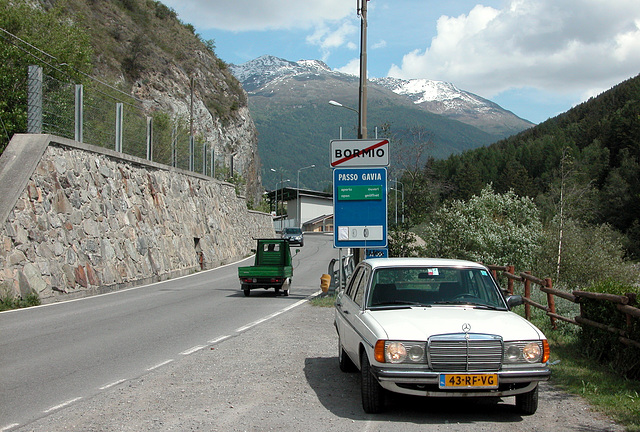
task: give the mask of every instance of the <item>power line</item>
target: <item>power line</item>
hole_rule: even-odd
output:
[[[57,62],[55,66],[13,42],[4,37],[7,42],[46,65],[66,76],[72,78],[68,73],[63,71],[58,68],[60,66],[65,66],[86,77],[100,84],[126,96],[138,102],[142,103],[144,101],[129,94],[82,71],[67,63],[60,63],[59,59],[24,40],[18,36],[13,34],[0,26],[0,31],[1,31],[10,36],[41,53],[49,57]],[[106,96],[110,96],[105,94],[103,93]]]

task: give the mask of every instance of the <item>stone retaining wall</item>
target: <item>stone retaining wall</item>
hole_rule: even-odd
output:
[[[34,169],[22,183],[26,183],[0,229],[0,287],[14,295],[23,297],[35,291],[44,303],[160,280],[228,263],[249,255],[255,237],[271,237],[275,235],[270,215],[247,210],[245,199],[237,196],[233,185],[96,147],[84,145],[57,137],[51,137]],[[6,154],[20,155],[20,149],[14,149]]]

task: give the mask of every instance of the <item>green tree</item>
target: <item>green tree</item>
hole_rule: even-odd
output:
[[[90,70],[92,53],[87,34],[63,16],[60,7],[54,7],[47,11],[42,10],[26,0],[0,0],[0,95],[0,154],[4,149],[14,133],[26,133],[27,113],[27,71],[29,65],[38,65],[44,67],[47,74],[66,81],[71,77],[73,82],[80,83],[84,74]]]
[[[511,264],[521,269],[531,269],[533,264],[541,237],[542,229],[539,212],[532,199],[525,197],[519,197],[512,191],[502,194],[496,194],[491,186],[487,186],[480,193],[467,201],[455,200],[439,209],[435,214],[431,222],[419,229],[418,233],[426,242],[425,248],[427,255],[448,258],[457,258],[501,265]]]

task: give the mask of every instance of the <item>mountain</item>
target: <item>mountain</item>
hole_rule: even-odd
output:
[[[383,86],[400,95],[405,95],[418,106],[430,112],[442,115],[474,126],[486,132],[504,137],[512,135],[535,125],[534,124],[517,116],[513,113],[504,109],[497,104],[472,93],[460,89],[451,83],[424,79],[405,80],[388,77],[371,80],[377,84]]]
[[[330,186],[329,150],[330,140],[340,138],[340,129],[344,139],[355,139],[357,135],[357,114],[329,105],[329,100],[336,100],[348,107],[358,107],[359,77],[331,70],[325,63],[315,60],[290,61],[272,56],[264,56],[240,65],[229,65],[230,70],[248,93],[250,110],[258,131],[258,150],[263,166],[263,183],[269,188],[274,188],[289,179],[294,187],[299,168],[315,164],[316,168],[307,170],[300,177],[300,187],[324,190]],[[429,143],[429,155],[440,158],[490,144],[530,126],[529,122],[520,119],[520,125],[500,129],[496,113],[500,113],[504,118],[517,117],[497,105],[469,93],[460,91],[439,92],[440,98],[433,102],[441,105],[440,112],[430,112],[425,101],[414,92],[408,96],[406,88],[410,81],[384,79],[368,82],[367,117],[368,138],[373,138],[388,125],[391,142],[391,170],[399,168],[399,159],[406,156],[407,143],[415,141],[415,130],[424,130],[421,144]],[[483,116],[494,120],[481,122]],[[478,122],[482,127],[467,123]],[[459,110],[453,110],[456,103]]]

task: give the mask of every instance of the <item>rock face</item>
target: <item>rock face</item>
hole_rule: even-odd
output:
[[[92,146],[82,145],[69,140],[59,139],[49,144],[6,220],[0,231],[0,287],[11,294],[24,297],[35,291],[45,303],[64,297],[80,296],[163,279],[227,263],[248,255],[254,243],[253,237],[271,237],[275,235],[270,215],[247,210],[245,199],[237,196],[233,185]]]

